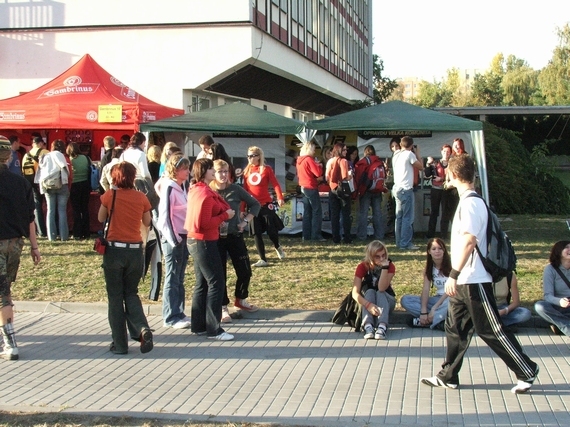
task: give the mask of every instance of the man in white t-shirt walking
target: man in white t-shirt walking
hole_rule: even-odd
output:
[[[525,393],[530,389],[539,372],[539,366],[524,353],[520,344],[514,335],[504,329],[496,304],[491,276],[484,267],[476,247],[478,247],[484,257],[487,253],[487,229],[488,215],[485,203],[481,198],[472,196],[475,171],[475,163],[470,156],[465,154],[451,157],[448,166],[448,174],[451,184],[457,188],[460,199],[452,224],[451,239],[451,253],[452,269],[444,287],[449,297],[448,313],[445,324],[447,347],[446,358],[439,373],[435,377],[421,379],[421,383],[434,387],[456,389],[459,385],[459,372],[474,332],[495,352],[516,375],[518,383],[510,390],[514,393]]]
[[[416,250],[420,248],[412,243],[413,233],[414,211],[415,213],[413,187],[415,170],[423,170],[423,166],[419,152],[419,148],[413,144],[413,139],[408,136],[404,136],[400,143],[401,149],[395,152],[392,158],[392,163],[394,178],[393,194],[396,201],[396,209],[395,232],[396,246],[401,249],[410,250]]]

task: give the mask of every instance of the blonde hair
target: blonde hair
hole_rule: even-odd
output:
[[[386,245],[382,242],[378,240],[372,240],[365,248],[365,255],[363,260],[369,268],[374,268],[374,257],[376,253],[380,250],[384,250],[386,253],[386,258],[388,258],[388,253]]]
[[[262,173],[264,169],[265,165],[265,162],[264,153],[262,149],[256,146],[252,146],[248,148],[248,153],[251,152],[259,155],[259,168],[260,168],[259,172]],[[249,170],[252,166],[249,162],[244,171],[244,175],[245,174],[249,173]]]
[[[314,156],[315,150],[315,146],[312,142],[308,142],[304,144],[303,145],[300,150],[300,156]]]
[[[166,173],[169,178],[176,181],[176,175],[178,170],[183,169],[189,169],[190,165],[190,161],[184,157],[183,153],[179,152],[172,154],[169,158],[166,164]]]
[[[153,145],[148,148],[147,153],[147,158],[149,162],[153,162],[153,161],[158,163],[161,161],[161,157],[162,151],[160,147],[156,145]]]
[[[161,155],[160,162],[165,164],[167,160],[167,155],[172,147],[176,147],[177,145],[176,143],[172,142],[166,142],[164,146],[163,147]]]

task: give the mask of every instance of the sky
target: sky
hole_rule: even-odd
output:
[[[384,66],[383,76],[393,79],[411,77],[417,77],[431,82],[440,81],[447,75],[447,70],[454,67],[460,69],[476,69],[485,73],[496,54],[503,53],[505,58],[511,54],[526,61],[535,70],[541,70],[552,57],[552,53],[559,41],[555,30],[570,22],[570,0],[541,0],[537,1],[503,0],[478,0],[470,2],[443,0],[372,0],[373,4],[373,52],[383,60]]]

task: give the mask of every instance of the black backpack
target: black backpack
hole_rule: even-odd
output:
[[[493,283],[498,282],[516,269],[516,255],[514,249],[510,240],[502,228],[497,216],[490,210],[484,199],[476,193],[471,193],[465,197],[478,197],[482,199],[485,204],[488,214],[488,221],[486,233],[487,235],[487,256],[484,258],[477,244],[476,249],[486,270],[491,274]]]

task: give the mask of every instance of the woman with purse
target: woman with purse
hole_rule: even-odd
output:
[[[364,339],[385,340],[389,321],[389,314],[394,310],[396,302],[395,295],[391,283],[396,271],[395,266],[389,258],[386,246],[381,241],[373,240],[366,246],[364,260],[356,267],[353,283],[352,296],[355,301],[362,306],[362,323],[364,331]]]
[[[342,242],[348,244],[352,243],[351,232],[351,201],[350,190],[345,190],[348,185],[348,181],[352,179],[348,162],[346,159],[347,148],[345,144],[340,142],[335,144],[332,151],[333,157],[327,162],[326,169],[326,179],[330,186],[329,197],[329,202],[332,236],[333,242],[338,245],[341,241],[341,219],[342,221],[343,237]]]
[[[111,170],[113,190],[105,192],[101,197],[101,206],[98,213],[99,222],[107,222],[107,235],[108,245],[104,254],[102,266],[104,273],[108,298],[108,317],[113,340],[110,346],[110,351],[115,354],[128,354],[127,328],[132,339],[139,341],[141,354],[153,350],[153,337],[138,294],[138,285],[142,276],[144,263],[141,224],[148,228],[151,220],[151,206],[145,195],[133,188],[137,169],[129,162],[119,162]]]
[[[60,139],[55,139],[52,144],[50,153],[45,155],[40,159],[39,176],[39,185],[41,194],[45,194],[47,207],[47,227],[48,237],[50,241],[56,241],[58,233],[61,241],[67,241],[69,237],[69,229],[67,217],[67,204],[69,199],[70,189],[73,179],[71,163],[65,154],[65,146],[64,141]]]
[[[258,215],[252,220],[252,227],[256,248],[261,259],[252,266],[257,267],[264,267],[268,266],[263,238],[263,233],[266,231],[270,239],[273,244],[278,257],[281,261],[285,258],[285,254],[279,242],[279,237],[278,232],[283,228],[283,224],[280,218],[276,215],[272,196],[269,191],[269,185],[273,186],[277,197],[277,203],[279,207],[283,206],[284,200],[281,188],[272,168],[265,164],[265,160],[263,150],[257,146],[248,147],[248,164],[243,173],[243,187],[261,204],[261,209]]]

